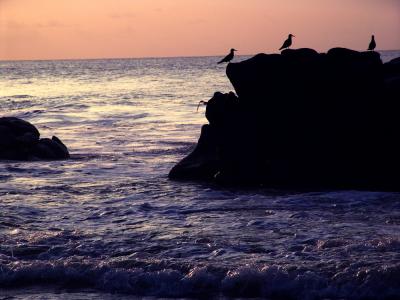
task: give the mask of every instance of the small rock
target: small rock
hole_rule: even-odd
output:
[[[55,135],[52,139],[44,138],[40,139],[40,133],[33,125],[26,121],[13,117],[2,117],[0,120],[0,159],[11,160],[35,160],[39,159],[52,160],[65,159],[69,158],[69,153],[67,148]]]

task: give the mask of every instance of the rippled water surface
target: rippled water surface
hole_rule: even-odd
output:
[[[0,162],[0,298],[10,296],[14,299],[47,299],[52,298],[75,299],[100,298],[113,299],[130,295],[156,297],[236,296],[305,299],[331,298],[368,299],[395,299],[400,296],[400,195],[396,193],[345,191],[281,191],[264,189],[252,190],[227,189],[204,183],[174,182],[167,179],[169,169],[193,148],[199,135],[201,124],[206,123],[202,108],[196,113],[197,102],[210,98],[215,91],[227,92],[232,89],[221,65],[214,65],[218,58],[175,58],[158,59],[0,62],[0,111],[2,116],[16,116],[34,123],[44,136],[58,135],[70,149],[72,160],[52,162]],[[400,52],[387,52],[381,57],[385,60],[400,55]]]

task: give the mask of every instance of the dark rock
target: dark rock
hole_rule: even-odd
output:
[[[23,120],[13,117],[2,117],[0,120],[0,159],[13,160],[28,160],[47,159],[51,160],[60,159],[65,159],[69,157],[68,149],[57,137],[53,137],[53,139],[40,139],[39,131],[31,124]]]
[[[398,57],[384,64],[385,68],[385,75],[386,77],[391,76],[399,77],[400,71],[400,57]]]
[[[392,60],[384,64],[385,85],[387,93],[387,97],[394,99],[398,99],[399,98],[400,90],[400,57]]]
[[[38,140],[40,135],[38,131],[34,126],[27,122],[23,120],[13,117],[2,117],[0,120],[0,134],[1,132],[0,145],[2,146],[9,145],[26,144],[30,144],[34,143]]]
[[[237,144],[238,141],[243,142],[246,138],[246,132],[242,130],[241,122],[237,122],[237,119],[244,115],[239,109],[238,99],[234,93],[223,94],[218,92],[207,102],[206,117],[210,124],[203,126],[199,141],[193,152],[174,167],[168,176],[172,179],[213,179],[218,172],[225,167],[240,165],[245,152],[243,148],[250,149],[243,143]],[[237,150],[231,151],[232,147]],[[238,156],[239,152],[243,152]]]
[[[23,120],[13,117],[2,117],[0,120],[0,159],[11,159],[24,160],[28,159],[30,153],[30,148],[38,142],[40,135],[38,131],[34,126],[27,122]]]
[[[190,154],[176,165],[169,173],[169,178],[174,179],[212,179],[219,169],[219,162],[217,150],[216,131],[209,125],[203,125],[200,137],[196,147],[191,154]]]
[[[69,158],[69,154],[68,149],[64,143],[56,136],[53,136],[52,139],[52,141],[56,143],[58,148],[59,148],[60,154],[61,156],[62,154],[65,158]]]
[[[322,55],[311,49],[284,50],[281,54],[261,54],[240,63],[230,63],[227,67],[227,75],[233,85],[237,95],[216,93],[207,105],[206,116],[210,123],[207,134],[203,131],[197,149],[171,170],[170,177],[183,179],[204,178],[213,178],[222,183],[259,183],[271,186],[302,187],[340,187],[378,189],[400,189],[400,180],[396,174],[400,169],[400,147],[397,142],[400,123],[398,116],[398,105],[400,90],[400,71],[398,58],[383,65],[378,52],[359,52],[342,48],[335,48]]]
[[[53,136],[53,139],[45,138],[39,140],[37,144],[33,147],[32,148],[32,155],[37,158],[40,159],[46,159],[50,160],[65,159],[69,158],[69,154],[68,151],[63,143],[61,143],[57,137],[55,140]]]
[[[212,98],[207,103],[206,111],[205,115],[211,126],[216,127],[223,126],[228,123],[233,114],[237,113],[238,103],[238,99],[235,94],[231,92],[228,94],[223,94],[217,91]]]

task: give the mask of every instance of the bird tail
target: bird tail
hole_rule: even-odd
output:
[[[284,49],[283,45],[281,48],[278,49],[280,50]]]
[[[220,64],[224,62],[223,60],[222,60],[217,63],[218,64]]]

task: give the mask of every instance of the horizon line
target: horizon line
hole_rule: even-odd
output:
[[[0,62],[19,62],[40,61],[69,61],[92,60],[122,60],[126,59],[127,60],[131,59],[135,60],[146,59],[156,59],[179,58],[196,58],[217,57],[221,57],[227,54],[222,54],[218,55],[199,55],[163,56],[146,56],[140,57],[142,56],[134,57],[109,57],[87,58],[56,58],[34,59],[1,59],[0,57]],[[260,52],[255,54],[254,53],[250,54],[237,54],[236,57],[245,56],[254,56],[261,53],[268,54],[280,54],[277,52],[268,53],[264,52]],[[400,49],[383,49],[379,50],[375,50],[375,52],[381,52],[400,51]],[[369,50],[356,50],[355,51],[366,52]],[[321,52],[317,51],[319,53],[327,53],[322,51]],[[301,47],[296,49],[302,49]],[[338,48],[343,48],[342,46]],[[355,49],[350,49],[353,50]]]

